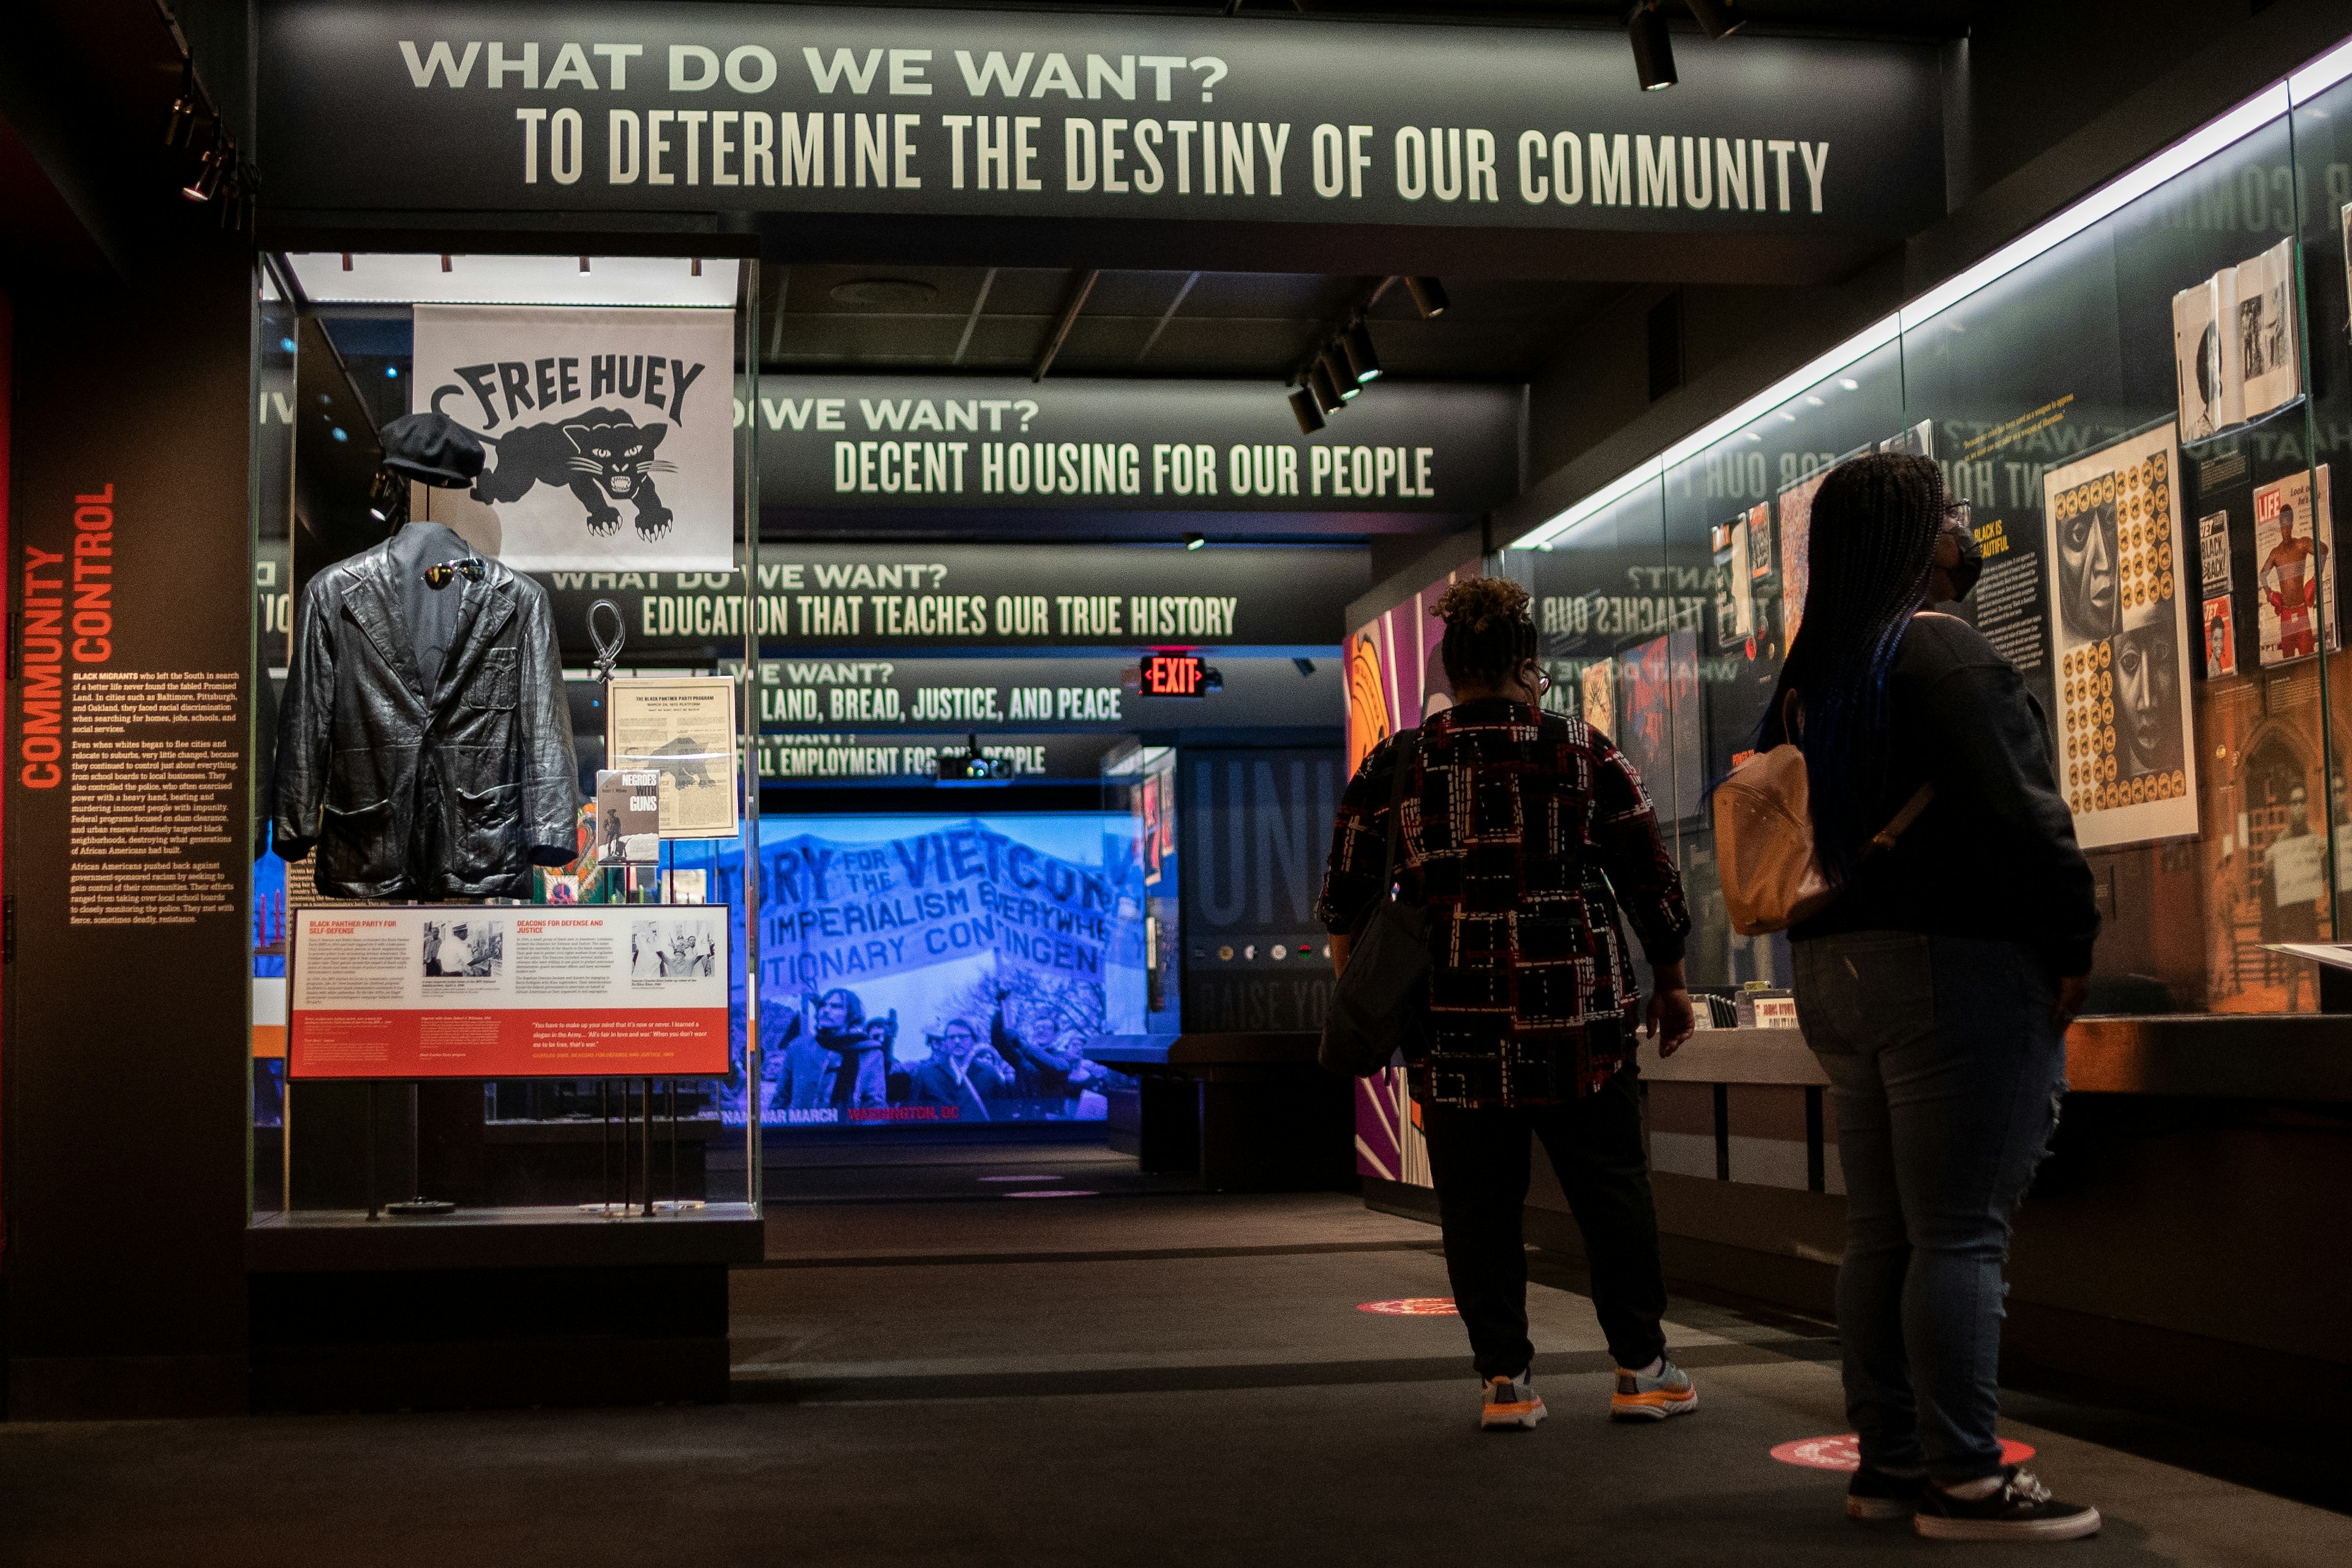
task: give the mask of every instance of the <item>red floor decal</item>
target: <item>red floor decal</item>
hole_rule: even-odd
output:
[[[1858,1468],[1860,1458],[1858,1436],[1851,1434],[1808,1438],[1778,1445],[1769,1450],[1771,1458],[1786,1464],[1849,1473]],[[2036,1451],[2032,1446],[2009,1440],[2002,1440],[2003,1463],[2019,1464],[2033,1457]]]
[[[1456,1316],[1455,1303],[1452,1298],[1405,1298],[1360,1303],[1357,1308],[1359,1311],[1385,1315],[1415,1316]]]

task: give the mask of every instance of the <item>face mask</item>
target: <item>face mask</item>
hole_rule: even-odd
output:
[[[1956,601],[1967,598],[1979,579],[1983,565],[1982,551],[1970,528],[1953,526],[1947,529],[1948,535],[1954,540],[1958,552],[1957,563],[1948,572],[1953,589],[1953,597]]]

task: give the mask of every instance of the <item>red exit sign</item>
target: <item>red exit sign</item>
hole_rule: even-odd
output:
[[[1203,698],[1211,688],[1212,673],[1200,657],[1187,654],[1154,654],[1144,657],[1140,668],[1140,694],[1150,697]]]

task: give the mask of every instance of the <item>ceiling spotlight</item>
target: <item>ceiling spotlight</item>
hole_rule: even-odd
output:
[[[1323,358],[1318,356],[1309,371],[1307,384],[1324,415],[1336,412],[1345,405]]]
[[[1687,0],[1688,6],[1702,30],[1709,39],[1719,39],[1743,27],[1748,17],[1734,11],[1732,0]]]
[[[178,96],[169,110],[164,143],[165,147],[175,147],[191,132],[198,108],[194,89],[192,62],[184,65],[183,80]]]
[[[1327,423],[1314,393],[1307,385],[1289,389],[1287,399],[1302,435],[1311,435],[1324,428]]]
[[[1196,551],[1203,547],[1206,542],[1204,534],[1197,532],[1188,532],[1183,535],[1183,544],[1187,551]]]
[[[183,188],[182,194],[189,201],[200,203],[211,201],[217,193],[226,170],[228,155],[225,142],[216,141],[205,153],[195,174]]]
[[[1443,314],[1449,306],[1446,292],[1440,279],[1433,277],[1407,277],[1404,280],[1409,294],[1417,310],[1423,319],[1433,319]]]
[[[1328,378],[1342,401],[1351,402],[1361,394],[1361,385],[1347,365],[1344,354],[1336,344],[1318,356],[1318,366]]]
[[[1656,11],[1655,0],[1643,0],[1629,13],[1627,26],[1641,89],[1645,91],[1659,90],[1676,84],[1677,78],[1666,19]]]
[[[1342,337],[1341,342],[1349,369],[1358,384],[1369,384],[1383,374],[1367,323],[1358,322]]]

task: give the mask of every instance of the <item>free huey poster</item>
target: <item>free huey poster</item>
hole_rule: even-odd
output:
[[[436,409],[480,437],[488,453],[484,471],[468,491],[426,491],[429,514],[518,571],[728,571],[733,567],[732,311],[712,309],[417,306],[415,311],[413,398],[416,410]]]
[[[2159,428],[2116,442],[2045,474],[2046,548],[2060,706],[2058,759],[2061,788],[2074,812],[2078,839],[2085,849],[2194,834],[2198,831],[2194,748],[2190,746],[2189,689],[2176,428],[2169,420]]]

